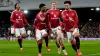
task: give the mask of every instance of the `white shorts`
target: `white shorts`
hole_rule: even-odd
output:
[[[26,34],[26,32],[25,28],[15,28],[15,33],[16,37],[23,35],[21,34]]]
[[[13,28],[11,28],[11,34],[15,34],[15,29]]]
[[[58,36],[61,31],[61,27],[59,26],[55,28],[52,28],[53,35],[52,33],[51,36],[51,37],[55,37],[54,38]]]
[[[62,31],[58,31],[57,34],[57,39],[64,39],[64,35]]]
[[[42,37],[46,34],[48,34],[46,30],[47,29],[39,30],[37,28],[36,33],[36,39],[37,41],[42,39]]]
[[[75,40],[74,35],[75,32],[78,32],[79,35],[79,29],[77,28],[75,28],[73,32],[67,32],[68,41],[69,40]]]

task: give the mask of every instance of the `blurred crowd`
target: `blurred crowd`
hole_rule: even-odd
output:
[[[100,28],[99,30],[100,24],[99,26],[100,23],[98,22],[87,22],[84,26],[83,25],[81,30],[80,28],[80,36],[85,38],[86,37],[92,38],[90,37],[96,38],[100,37]]]
[[[98,22],[86,22],[88,23],[84,22],[80,22],[82,23],[79,23],[80,35],[81,37],[86,38],[86,37],[91,38],[91,37],[96,38],[100,37],[100,32],[99,25],[100,23]],[[0,26],[0,37],[3,37],[11,35],[10,34],[10,29],[11,25],[7,24],[4,24]],[[35,36],[34,35],[34,30],[31,24],[31,27],[25,26],[26,30],[26,33],[29,29],[31,32],[31,37]]]

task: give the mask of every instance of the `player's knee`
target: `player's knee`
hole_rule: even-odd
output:
[[[26,33],[23,33],[22,36],[24,39],[26,37]]]
[[[61,47],[64,47],[64,44],[61,44]]]
[[[74,35],[75,38],[79,36],[78,32],[75,32]]]
[[[43,37],[47,37],[48,35],[49,34],[44,34]]]
[[[75,44],[77,43],[73,40],[72,39],[71,44]]]
[[[37,43],[38,44],[42,44],[42,40],[38,40]]]
[[[18,36],[18,39],[22,39],[22,37],[20,36]]]

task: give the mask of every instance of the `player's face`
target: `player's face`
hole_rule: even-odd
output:
[[[52,3],[52,8],[55,9],[56,7],[56,3]]]
[[[17,4],[16,7],[16,9],[20,9],[20,4]]]
[[[70,9],[71,7],[71,5],[69,4],[65,4],[65,9]]]
[[[46,6],[43,6],[42,9],[43,12],[46,12]]]

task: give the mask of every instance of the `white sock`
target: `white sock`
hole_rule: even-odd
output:
[[[67,50],[63,50],[64,54],[67,55],[68,55],[66,51]]]
[[[19,48],[22,50],[23,50],[23,48]]]

